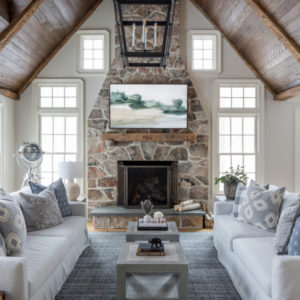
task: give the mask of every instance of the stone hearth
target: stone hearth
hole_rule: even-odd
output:
[[[115,33],[115,57],[88,119],[88,205],[89,213],[94,207],[117,206],[117,161],[136,160],[178,161],[177,195],[178,201],[193,199],[202,203],[207,207],[209,182],[208,158],[209,133],[207,116],[202,107],[201,100],[197,95],[180,55],[180,34],[179,4],[177,4],[169,56],[166,69],[160,68],[128,68],[124,70],[122,60],[119,56],[119,44],[117,34]],[[115,142],[102,140],[102,133],[109,131],[109,87],[111,83],[127,83],[188,84],[188,130],[195,134],[195,140],[191,142]],[[168,130],[120,130],[120,132],[184,132],[184,130],[166,129]],[[157,15],[166,13],[154,7],[151,14],[153,18]],[[142,8],[134,12],[136,18],[142,19]]]

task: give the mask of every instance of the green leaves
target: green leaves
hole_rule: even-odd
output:
[[[226,174],[221,177],[215,177],[215,184],[218,184],[219,182],[224,183],[232,184],[241,182],[242,184],[247,185],[248,177],[244,171],[244,166],[241,166],[241,168],[238,164],[236,171],[233,167],[230,167],[230,171],[225,172],[225,173]]]

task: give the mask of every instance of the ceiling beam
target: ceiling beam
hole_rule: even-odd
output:
[[[0,52],[11,40],[22,28],[31,17],[36,11],[44,1],[45,0],[32,0],[32,1],[14,21],[0,34]]]
[[[20,95],[17,93],[11,90],[4,88],[0,88],[0,94],[7,97],[15,100],[19,100],[20,99]]]
[[[296,43],[276,22],[272,17],[261,5],[261,4],[253,0],[244,0],[253,10],[255,13],[262,21],[268,28],[277,38],[294,57],[300,64],[300,48]]]
[[[276,92],[272,89],[268,83],[259,72],[253,64],[249,62],[246,58],[227,37],[225,33],[220,26],[218,26],[215,22],[197,0],[190,0],[197,9],[203,14],[218,31],[220,31],[223,36],[239,56],[242,60],[247,66],[254,74],[264,85],[269,92],[274,96]]]
[[[42,70],[52,59],[58,52],[67,42],[73,35],[81,26],[91,15],[93,13],[103,0],[97,0],[86,13],[82,19],[81,18],[79,22],[68,34],[52,51],[47,57],[31,74],[22,85],[18,90],[18,94],[22,94],[31,83]]]
[[[274,100],[276,100],[281,101],[286,100],[293,97],[298,96],[300,95],[300,85],[298,85],[282,92],[276,94],[274,98]]]

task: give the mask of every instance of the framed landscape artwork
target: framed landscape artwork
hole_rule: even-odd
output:
[[[110,84],[110,128],[114,129],[121,128],[147,128],[151,129],[158,128],[187,128],[187,84]]]

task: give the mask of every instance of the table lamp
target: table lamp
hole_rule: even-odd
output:
[[[59,176],[62,178],[68,179],[67,180],[65,184],[67,195],[69,201],[76,201],[80,194],[80,185],[74,182],[74,178],[82,178],[83,176],[83,163],[81,162],[60,162],[59,165]]]

